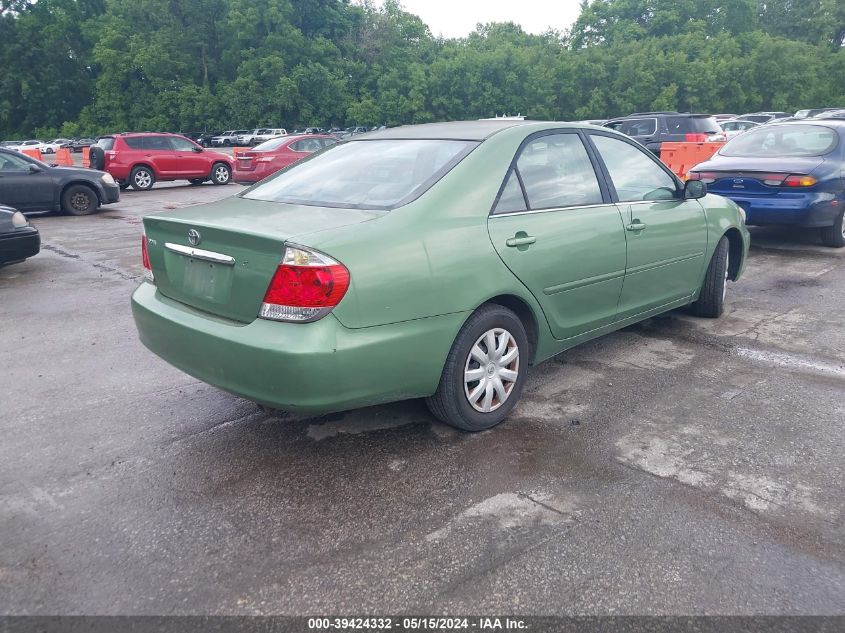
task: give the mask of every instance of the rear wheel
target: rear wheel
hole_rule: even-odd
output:
[[[448,424],[465,431],[481,431],[499,424],[510,414],[520,397],[526,377],[529,352],[529,345],[524,327],[516,314],[504,307],[490,304],[481,307],[467,320],[455,340],[447,358],[438,388],[434,395],[426,399],[426,404],[435,417]]]
[[[133,188],[137,190],[148,190],[152,188],[155,182],[155,176],[151,169],[145,166],[140,166],[133,169],[130,176],[130,183]]]
[[[700,291],[699,298],[690,306],[691,312],[697,316],[711,318],[718,318],[723,313],[729,270],[729,242],[727,237],[723,236],[718,243],[710,262]]]
[[[840,248],[845,247],[845,211],[842,211],[837,217],[833,225],[829,227],[823,227],[821,230],[821,236],[823,244],[830,247]]]
[[[227,185],[231,180],[231,169],[226,163],[215,163],[212,168],[211,173],[211,179],[214,185]]]
[[[71,185],[62,193],[62,209],[65,213],[76,216],[88,215],[96,211],[99,205],[99,200],[96,192],[86,185]]]

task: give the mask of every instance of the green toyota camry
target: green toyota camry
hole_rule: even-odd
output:
[[[132,296],[132,308],[142,343],[163,359],[201,380],[273,409],[320,413],[424,396],[434,416],[465,431],[484,430],[504,420],[520,399],[529,367],[580,343],[663,312],[686,306],[696,315],[716,318],[722,313],[727,280],[737,280],[744,268],[750,239],[739,207],[729,200],[708,194],[700,181],[681,182],[646,149],[613,130],[566,123],[493,120],[400,127],[353,138],[318,153],[226,200],[145,217],[142,250],[146,278]]]

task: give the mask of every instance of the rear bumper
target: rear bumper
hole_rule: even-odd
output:
[[[40,235],[36,228],[30,227],[17,229],[10,233],[0,234],[0,265],[4,265],[21,261],[40,253]]]
[[[258,163],[254,170],[246,170],[238,169],[236,161],[233,173],[233,180],[240,184],[253,184],[268,177],[281,169],[281,167],[272,166],[265,163]]]
[[[274,322],[258,319],[249,324],[235,323],[206,314],[164,297],[151,283],[143,282],[132,296],[132,310],[142,343],[154,353],[181,370],[209,384],[272,408],[305,413],[320,413],[430,395],[436,390],[448,351],[466,316],[460,313],[362,329],[347,329],[331,314],[317,322],[304,324]]]
[[[722,192],[714,190],[712,192],[732,200],[746,211],[746,225],[793,225],[807,227],[823,227],[832,225],[845,206],[842,201],[834,199],[833,194],[824,192],[800,194],[789,198],[782,196],[763,197],[738,195],[734,192]]]

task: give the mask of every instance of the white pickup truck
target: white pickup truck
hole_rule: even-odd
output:
[[[249,146],[256,145],[265,141],[287,135],[286,129],[282,128],[260,128],[245,134],[239,135],[237,139],[238,145],[245,146]]]

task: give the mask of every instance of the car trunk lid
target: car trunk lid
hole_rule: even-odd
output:
[[[219,317],[246,323],[252,322],[256,318],[269,283],[281,260],[286,242],[297,242],[309,234],[350,225],[378,218],[383,213],[363,210],[314,207],[241,199],[234,202],[230,200],[172,211],[144,218],[149,255],[156,286],[166,297]]]
[[[258,157],[259,153],[252,151],[245,151],[238,154],[236,158],[236,165],[238,170],[245,171],[255,171],[256,162],[255,159]]]

